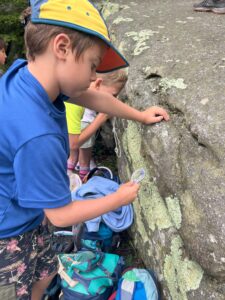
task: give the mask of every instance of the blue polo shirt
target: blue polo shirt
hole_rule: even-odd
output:
[[[71,196],[69,188],[69,180],[66,172],[69,149],[65,109],[62,96],[59,96],[53,103],[49,98],[46,92],[41,85],[29,71],[25,60],[17,60],[0,79],[0,118],[1,122],[0,147],[0,238],[5,238],[15,236],[31,230],[37,227],[43,220],[43,209],[48,208],[55,208],[63,206],[71,202]]]

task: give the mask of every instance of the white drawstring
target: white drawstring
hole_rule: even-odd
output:
[[[116,118],[115,116],[112,120],[112,126],[113,126],[112,130],[114,137],[115,143],[116,145],[114,150],[118,158],[120,158],[122,153],[121,152],[121,147],[117,132],[116,125]]]

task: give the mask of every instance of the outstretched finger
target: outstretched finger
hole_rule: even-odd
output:
[[[165,118],[162,116],[158,116],[156,117],[152,117],[152,121],[151,119],[152,123],[162,122],[161,121]]]
[[[169,115],[165,109],[159,108],[158,109],[156,113],[156,115],[158,115],[162,116],[164,120],[168,121],[169,119]]]

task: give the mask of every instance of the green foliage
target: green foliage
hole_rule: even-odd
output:
[[[28,1],[24,0],[10,0],[12,1],[5,0],[1,0],[0,7],[0,33],[1,37],[5,40],[10,47],[9,55],[7,61],[7,68],[15,58],[24,56],[24,46],[23,37],[24,29],[20,21],[19,17],[22,12],[27,6]]]
[[[20,28],[18,28],[19,19],[19,14],[9,15],[1,15],[0,13],[0,30],[1,34],[11,35],[9,34],[15,30],[17,31],[19,30],[17,29],[21,29],[21,25]]]

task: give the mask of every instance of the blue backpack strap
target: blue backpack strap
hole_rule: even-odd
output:
[[[100,266],[103,260],[105,255],[104,254],[103,252],[98,251],[94,252],[96,253],[96,260],[94,262],[91,260],[88,261],[88,262],[87,270],[85,271],[90,271],[94,269],[96,266]]]
[[[113,278],[112,278],[108,276],[98,276],[90,278],[87,278],[78,273],[74,272],[72,276],[72,280],[73,279],[77,281],[83,285],[88,293],[91,294],[92,294],[89,288],[90,286],[91,281],[99,279],[103,279],[104,280],[108,283],[109,283],[109,281],[113,282]],[[102,289],[102,287],[100,287],[97,292],[100,293]]]
[[[121,275],[123,266],[124,266],[124,261],[123,257],[119,257],[119,259],[117,263],[117,265],[114,270],[113,273],[109,272],[102,264],[100,260],[97,264],[98,268],[102,270],[106,275],[109,278],[114,282],[117,282],[119,279]]]
[[[114,287],[109,287],[111,288],[107,288],[104,293],[99,294],[95,295],[86,295],[78,293],[75,293],[71,290],[67,288],[64,288],[63,291],[63,298],[61,299],[70,300],[91,300],[105,300],[109,298],[112,292],[113,288]]]
[[[100,263],[102,262],[98,262],[97,264],[99,268],[100,269],[105,273],[107,277],[111,277],[111,273]]]
[[[124,262],[123,257],[119,257],[119,259],[117,263],[117,265],[113,273],[109,272],[103,265],[102,262],[105,256],[106,255],[102,252],[96,252],[98,253],[102,256],[101,257],[98,261],[96,265],[99,269],[101,269],[105,274],[107,278],[108,276],[111,280],[115,281],[119,281],[118,280],[121,274],[122,268],[122,267],[124,264]]]

